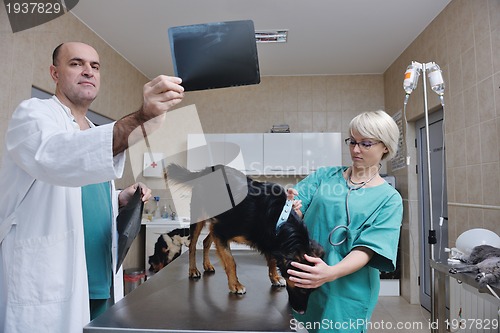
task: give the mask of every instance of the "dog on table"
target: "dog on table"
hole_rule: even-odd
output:
[[[189,236],[189,228],[178,228],[159,236],[155,244],[154,253],[150,256],[148,261],[150,265],[149,270],[156,273],[166,266],[180,255],[182,251],[182,246],[189,246],[190,241]]]
[[[227,276],[230,293],[242,294],[246,292],[245,286],[239,282],[236,271],[236,264],[230,249],[230,242],[243,243],[259,251],[266,257],[269,273],[272,286],[286,286],[292,309],[300,313],[306,312],[309,295],[313,290],[295,287],[293,282],[289,281],[287,271],[292,261],[311,265],[304,259],[304,254],[321,258],[324,254],[323,248],[310,238],[305,225],[291,207],[291,201],[287,201],[286,190],[278,184],[255,181],[236,170],[227,166],[219,165],[197,172],[193,172],[174,164],[167,166],[167,177],[169,182],[190,187],[192,192],[191,199],[191,218],[189,256],[189,278],[200,278],[201,274],[196,265],[196,245],[199,235],[205,224],[209,221],[209,233],[203,242],[203,265],[205,272],[211,272],[215,270],[209,259],[209,250],[213,241]],[[221,204],[225,196],[229,197],[231,204]],[[203,181],[213,176],[213,181]],[[217,192],[214,188],[226,190]]]

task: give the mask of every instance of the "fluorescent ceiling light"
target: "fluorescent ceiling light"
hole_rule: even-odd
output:
[[[255,32],[256,42],[259,43],[283,43],[287,42],[288,30],[284,29],[280,29],[282,30],[265,30],[257,31]]]

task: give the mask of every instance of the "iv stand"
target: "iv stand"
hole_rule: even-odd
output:
[[[424,99],[425,129],[426,127],[426,144],[427,164],[429,200],[429,217],[430,227],[428,239],[428,243],[430,244],[430,259],[435,260],[435,235],[433,213],[432,179],[431,173],[430,154],[430,145],[429,122],[428,101],[425,75],[427,67],[427,64],[422,64],[422,75]],[[435,270],[431,267],[430,275],[431,281],[430,287],[431,301],[431,319],[432,323],[437,323],[438,318],[436,318],[436,309],[437,301],[435,298]],[[439,331],[435,328],[430,329],[433,333]]]
[[[422,64],[415,62],[411,62],[421,71],[423,78],[424,109],[426,136],[426,149],[427,163],[429,207],[429,219],[430,227],[429,225],[428,243],[430,246],[430,260],[435,261],[435,244],[437,243],[436,234],[434,229],[433,208],[432,181],[431,169],[430,158],[431,160],[430,147],[429,120],[428,103],[426,77],[425,76],[428,68],[430,68],[436,63],[432,62]],[[437,312],[436,285],[435,287],[436,277],[434,268],[431,265],[430,276],[431,282],[430,286],[431,302],[431,333],[444,332],[444,321],[438,323]],[[442,97],[441,100],[443,104]]]

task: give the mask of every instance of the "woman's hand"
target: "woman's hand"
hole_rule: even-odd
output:
[[[294,283],[296,287],[305,288],[305,289],[316,288],[327,282],[333,281],[335,278],[332,274],[332,266],[327,265],[321,258],[313,257],[306,254],[305,253],[304,258],[313,265],[309,265],[296,262],[290,264],[299,270],[289,269],[288,268],[287,272],[290,276],[289,280]]]
[[[305,259],[313,265],[311,266],[292,261],[291,265],[299,270],[288,269],[287,272],[290,276],[290,281],[294,282],[297,287],[306,288],[316,288],[327,282],[330,282],[353,273],[357,271],[366,265],[370,261],[374,254],[374,250],[361,246],[359,247],[355,247],[348,255],[335,265],[331,266],[327,264],[320,258],[308,256],[307,254],[303,255]]]
[[[302,218],[303,215],[301,211],[302,203],[302,201],[300,200],[294,200],[294,197],[299,194],[298,193],[297,190],[293,189],[294,188],[291,188],[287,189],[287,200],[293,200],[292,208],[293,208],[295,212],[300,216],[298,217]]]

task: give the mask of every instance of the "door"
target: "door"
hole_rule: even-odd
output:
[[[418,159],[417,164],[419,188],[419,212],[421,248],[420,255],[420,300],[423,307],[430,311],[431,309],[431,272],[429,259],[431,259],[431,246],[428,241],[429,231],[431,227],[430,219],[431,213],[433,218],[433,228],[436,233],[437,242],[434,246],[434,259],[446,260],[447,256],[443,249],[447,247],[448,237],[446,175],[445,150],[444,143],[444,129],[443,114],[442,109],[429,115],[429,132],[432,198],[432,212],[430,212],[429,196],[428,165],[426,148],[427,147],[425,119],[418,121],[416,125],[417,141],[417,153]],[[442,219],[442,225],[439,224]]]

